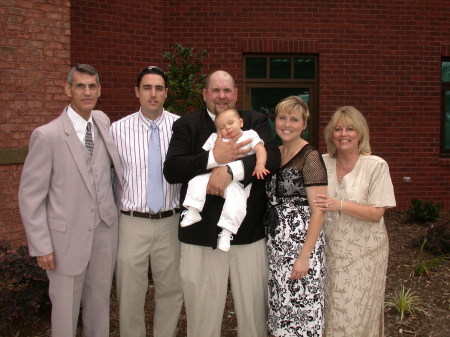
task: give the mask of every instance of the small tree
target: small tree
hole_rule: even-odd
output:
[[[204,107],[204,103],[202,95],[202,90],[205,85],[206,75],[202,74],[203,60],[207,53],[205,49],[195,54],[193,48],[189,47],[184,47],[178,43],[174,45],[174,53],[167,51],[163,53],[163,57],[168,59],[169,63],[167,73],[169,80],[168,86],[169,90],[166,102],[166,108],[171,112],[181,115],[200,109]]]

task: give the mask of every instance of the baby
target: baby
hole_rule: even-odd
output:
[[[203,149],[207,151],[212,150],[217,139],[218,133],[222,136],[222,141],[227,142],[236,136],[240,135],[238,143],[251,138],[252,142],[248,145],[252,148],[247,154],[256,154],[256,164],[253,174],[259,179],[263,179],[269,172],[265,167],[267,155],[263,142],[254,130],[242,131],[243,121],[236,109],[227,109],[218,115],[214,122],[217,132],[212,134],[204,144]],[[239,182],[233,180],[225,190],[224,196],[225,200],[222,212],[219,221],[217,225],[222,228],[218,242],[218,248],[223,251],[228,252],[230,248],[230,241],[233,239],[232,234],[236,234],[246,214],[247,200],[251,187],[251,183],[245,187]],[[200,213],[204,206],[206,195],[206,188],[210,177],[210,173],[206,173],[195,177],[190,180],[183,206],[187,208],[182,214],[181,228],[194,224],[202,219]]]

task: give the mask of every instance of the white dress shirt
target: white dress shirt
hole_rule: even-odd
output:
[[[92,139],[94,142],[94,130],[95,126],[93,122],[92,116],[91,114],[88,120],[86,120],[71,108],[70,104],[67,110],[68,115],[73,125],[78,137],[83,144],[85,144],[85,140],[87,123],[89,122],[91,123]]]
[[[139,109],[139,111],[123,118],[116,122],[112,123],[110,130],[119,152],[123,168],[123,181],[122,210],[127,211],[134,211],[147,213],[151,212],[148,207],[146,201],[148,150],[148,145],[151,133],[151,129],[150,125],[152,121],[146,118]],[[162,115],[154,121],[158,125],[160,138],[162,167],[165,160],[169,144],[172,134],[172,124],[180,117],[163,109]],[[180,207],[179,198],[181,184],[169,184],[162,173],[163,183],[164,205],[161,211],[165,211]]]

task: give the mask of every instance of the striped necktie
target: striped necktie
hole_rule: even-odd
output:
[[[86,130],[85,141],[85,145],[89,151],[92,156],[94,145],[94,144],[92,136],[92,126],[91,122],[88,122],[87,125]]]

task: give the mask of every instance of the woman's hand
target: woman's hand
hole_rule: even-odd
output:
[[[300,279],[306,276],[307,276],[309,268],[309,258],[306,258],[299,256],[294,263],[291,274],[290,279]]]
[[[317,194],[315,200],[313,201],[315,206],[319,208],[322,211],[330,211],[337,212],[341,210],[341,201],[337,199],[333,198],[326,194]]]

